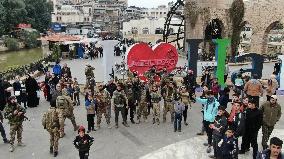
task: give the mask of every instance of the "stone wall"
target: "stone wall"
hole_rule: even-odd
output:
[[[251,0],[249,1],[245,1],[245,11],[244,22],[245,22],[251,25],[253,32],[250,50],[252,52],[263,54],[267,54],[267,45],[268,37],[267,35],[273,26],[273,22],[274,23],[278,21],[284,23],[284,5],[283,0]],[[229,15],[229,9],[233,0],[185,0],[185,3],[196,2],[198,7],[202,9],[205,8],[209,9],[209,15],[200,14],[196,23],[195,27],[190,26],[190,17],[186,13],[188,5],[185,5],[185,9],[186,21],[185,23],[186,27],[186,39],[203,39],[204,37],[205,29],[209,21],[216,19],[222,20],[223,28],[222,36],[226,38],[230,38],[231,33],[231,27]]]

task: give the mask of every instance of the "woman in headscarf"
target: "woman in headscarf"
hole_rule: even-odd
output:
[[[37,92],[39,89],[39,87],[37,81],[29,75],[27,75],[27,78],[25,83],[27,95],[27,103],[28,107],[35,107],[39,104],[39,100],[37,96]]]

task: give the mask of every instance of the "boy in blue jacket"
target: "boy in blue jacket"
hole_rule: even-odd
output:
[[[203,144],[206,146],[208,146],[207,151],[207,153],[210,153],[211,151],[212,141],[212,137],[213,129],[208,126],[211,126],[209,125],[214,123],[215,118],[217,115],[219,105],[220,105],[216,98],[214,96],[212,91],[208,91],[207,94],[208,95],[207,98],[204,99],[199,97],[200,98],[196,98],[196,102],[204,105],[203,110],[204,111],[203,118],[203,123],[205,130],[207,134],[208,139],[208,143]]]

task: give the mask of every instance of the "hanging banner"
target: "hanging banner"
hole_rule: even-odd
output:
[[[131,72],[137,71],[140,77],[153,66],[155,66],[157,70],[161,69],[165,67],[166,67],[168,72],[170,72],[175,69],[178,61],[178,54],[177,50],[173,45],[166,43],[160,43],[154,46],[152,50],[147,43],[139,43],[134,45],[128,50],[127,57],[127,63],[128,67]]]

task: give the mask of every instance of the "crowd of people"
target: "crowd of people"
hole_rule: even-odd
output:
[[[15,134],[17,134],[18,146],[25,146],[22,142],[23,121],[28,118],[25,117],[26,107],[36,107],[39,103],[39,90],[43,90],[45,99],[50,102],[50,107],[44,115],[42,119],[42,126],[50,133],[50,152],[56,157],[58,154],[58,143],[59,139],[64,137],[65,133],[64,128],[66,118],[70,119],[74,128],[79,134],[74,141],[74,145],[79,151],[79,155],[81,159],[86,159],[89,155],[89,151],[94,139],[88,135],[91,131],[95,131],[101,128],[102,116],[104,115],[108,128],[119,128],[119,113],[122,117],[122,124],[126,127],[130,126],[129,121],[133,124],[139,124],[144,121],[151,120],[151,123],[159,125],[167,121],[167,114],[169,113],[174,132],[181,132],[182,125],[188,126],[187,114],[190,108],[195,102],[202,106],[202,131],[196,135],[207,135],[207,142],[203,145],[207,147],[206,152],[209,153],[213,150],[214,154],[209,158],[226,159],[236,159],[240,155],[246,153],[252,146],[253,152],[253,159],[260,159],[273,158],[278,159],[282,157],[281,150],[283,141],[276,137],[271,138],[269,147],[268,141],[276,123],[278,122],[281,116],[281,109],[276,92],[278,85],[275,75],[271,75],[266,88],[255,75],[248,79],[244,79],[242,73],[235,79],[233,87],[229,87],[221,88],[217,81],[210,72],[206,69],[201,79],[202,94],[198,98],[196,94],[197,81],[192,70],[188,70],[180,83],[175,80],[174,74],[169,73],[166,68],[158,69],[154,66],[144,74],[148,80],[141,80],[136,72],[129,72],[127,80],[117,80],[111,79],[107,84],[97,83],[93,80],[95,76],[93,72],[94,68],[88,64],[85,69],[86,83],[84,87],[80,87],[77,79],[72,76],[71,70],[65,63],[62,68],[59,62],[52,69],[53,74],[48,71],[45,74],[45,81],[39,84],[29,75],[23,83],[17,78],[12,85],[7,81],[0,81],[0,101],[1,111],[4,111],[4,117],[9,120],[10,128],[10,140],[6,139],[5,131],[1,121],[0,128],[4,143],[11,143],[10,152],[14,151]],[[86,110],[87,122],[87,133],[85,132],[85,127],[77,125],[75,116],[73,112],[75,106],[79,106],[83,103]],[[258,133],[262,127],[262,140],[261,142],[263,150],[259,152],[257,141]],[[265,91],[268,100],[261,104],[259,98],[263,96]],[[85,94],[84,102],[80,102],[80,92]],[[114,113],[114,126],[110,120],[113,111]],[[13,93],[9,92],[10,87],[13,87]],[[240,137],[242,144],[238,145]],[[3,117],[0,113],[1,120],[3,121]],[[96,123],[94,118],[97,117]],[[23,108],[20,104],[24,104]]]

